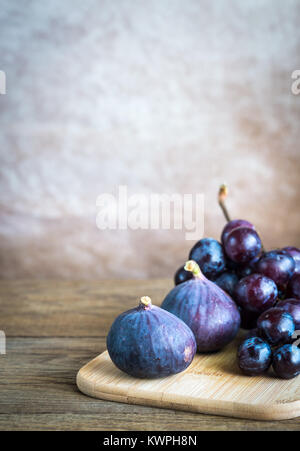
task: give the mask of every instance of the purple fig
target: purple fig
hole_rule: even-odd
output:
[[[178,373],[185,370],[191,363],[196,352],[196,344],[194,336],[189,327],[182,321],[174,315],[158,307],[153,305],[149,297],[145,296],[141,298],[139,306],[125,312],[118,316],[112,325],[107,338],[107,348],[111,359],[116,366],[120,369],[133,377],[146,378],[153,378],[162,377]]]
[[[237,307],[231,297],[215,284],[207,279],[202,273],[198,265],[195,261],[191,260],[185,264],[185,270],[191,271],[194,278],[174,287],[169,293],[164,300],[161,307],[166,310],[174,314],[185,322],[191,329],[195,336],[197,344],[197,348],[199,352],[213,352],[221,349],[235,338],[240,326],[240,315]]]

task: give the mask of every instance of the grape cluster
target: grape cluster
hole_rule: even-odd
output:
[[[239,348],[238,353],[238,362],[241,369],[245,374],[252,375],[263,373],[272,365],[276,375],[283,378],[291,378],[300,374],[300,348],[292,343],[295,331],[300,330],[300,249],[293,247],[265,251],[258,233],[253,224],[245,220],[230,220],[226,209],[219,197],[219,202],[228,221],[222,232],[220,242],[212,238],[205,238],[198,241],[192,248],[189,254],[189,259],[197,262],[205,276],[215,283],[232,297],[239,307],[241,318],[241,328],[250,330],[249,334]],[[183,283],[190,279],[191,273],[180,267],[175,274],[175,285]]]
[[[274,307],[262,313],[257,320],[257,327],[249,333],[238,349],[238,363],[240,368],[244,374],[251,376],[262,374],[268,370],[272,364],[275,375],[284,379],[290,379],[300,375],[300,351],[299,347],[293,344],[293,338],[296,327],[295,315],[299,317],[300,307],[300,299],[297,304],[295,303],[290,311],[294,309],[295,314],[288,312],[289,308],[284,309],[279,306]]]

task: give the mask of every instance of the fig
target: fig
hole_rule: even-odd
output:
[[[202,273],[198,264],[195,261],[191,260],[185,264],[185,270],[192,272],[194,278],[176,286],[168,293],[161,306],[164,309],[174,314],[185,322],[191,329],[195,336],[197,344],[197,348],[199,352],[213,352],[221,349],[235,338],[240,326],[240,314],[236,305],[229,295],[226,293],[214,283],[208,280]]]
[[[182,321],[174,315],[152,304],[151,300],[147,295],[141,298],[139,306],[123,313],[117,317],[112,325],[107,337],[107,349],[110,357],[114,364],[121,370],[134,377],[143,378],[155,378],[167,376],[184,371],[191,363],[196,352],[196,344],[194,336],[189,327]]]

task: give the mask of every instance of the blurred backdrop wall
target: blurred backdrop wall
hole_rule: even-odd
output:
[[[96,226],[96,197],[102,193],[115,193],[119,185],[127,185],[129,193],[205,193],[205,235],[218,238],[225,222],[215,200],[219,183],[227,181],[231,189],[228,204],[233,216],[248,219],[256,224],[267,248],[291,244],[300,245],[299,172],[300,168],[299,141],[300,97],[291,93],[291,73],[300,66],[300,6],[298,0],[116,0],[52,0],[45,2],[34,0],[2,0],[0,11],[0,69],[5,71],[7,79],[6,94],[0,96],[1,211],[0,234],[0,277],[98,278],[172,276],[175,268],[185,260],[192,243],[184,239],[184,231],[143,230],[100,231]]]

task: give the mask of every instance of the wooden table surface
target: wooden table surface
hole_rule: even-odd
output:
[[[0,329],[6,333],[7,341],[6,355],[0,355],[0,430],[171,430],[175,431],[192,430],[300,430],[300,418],[276,422],[264,422],[198,414],[103,401],[87,397],[80,393],[75,384],[76,373],[82,365],[105,350],[105,337],[114,318],[121,312],[134,306],[141,295],[150,295],[154,303],[159,304],[172,285],[171,280],[125,281],[27,281],[0,281]]]

